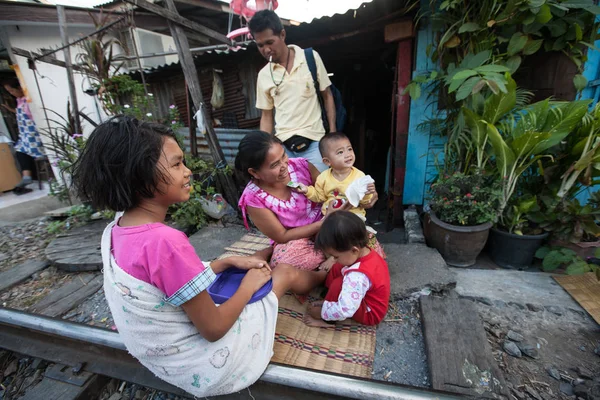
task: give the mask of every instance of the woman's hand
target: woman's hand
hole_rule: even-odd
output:
[[[228,261],[234,266],[240,269],[247,270],[255,269],[266,268],[270,271],[271,270],[269,264],[265,260],[258,257],[252,256],[245,257],[239,256],[233,256],[226,259]]]
[[[378,200],[378,194],[376,190],[375,185],[371,183],[367,185],[367,191],[365,195],[365,196],[369,195],[373,195],[372,196],[369,203],[362,206],[364,209],[368,209],[373,207],[376,203]]]
[[[248,290],[252,292],[252,294],[256,293],[259,289],[271,279],[271,269],[267,267],[263,267],[259,269],[255,268],[248,270],[241,283],[239,289]]]

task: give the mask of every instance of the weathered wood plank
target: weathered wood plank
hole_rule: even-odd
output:
[[[420,301],[427,357],[431,376],[432,388],[447,391],[483,398],[491,398],[502,399],[509,395],[503,376],[494,359],[480,317],[472,302],[462,299],[442,297],[422,296]]]
[[[34,305],[32,306],[32,310],[37,313],[54,317],[59,316],[65,313],[75,307],[92,294],[99,290],[102,285],[103,280],[101,275],[90,273],[76,275],[71,281],[64,284],[59,288],[55,290]]]
[[[144,0],[124,0],[127,2],[149,11],[187,28],[210,37],[222,43],[228,44],[231,42],[225,35],[215,31],[189,19],[182,17],[175,11],[166,9]]]
[[[1,273],[0,274],[0,292],[13,286],[23,281],[29,277],[34,273],[46,268],[49,264],[49,262],[45,260],[29,260]]]
[[[63,299],[53,304],[44,310],[41,314],[54,317],[61,316],[77,306],[100,289],[103,283],[103,276],[97,276],[85,286],[67,296]]]
[[[101,220],[81,227],[75,228],[61,235],[52,241],[47,247],[45,251],[46,257],[54,264],[61,269],[69,271],[91,271],[101,269],[102,263],[101,251],[100,250],[102,233],[107,224],[107,220]]]
[[[28,400],[80,400],[92,398],[92,396],[97,395],[97,391],[108,382],[109,378],[98,375],[93,375],[81,386],[64,382],[46,377],[33,388],[27,391],[25,398]]]

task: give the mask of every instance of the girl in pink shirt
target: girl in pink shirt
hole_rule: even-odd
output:
[[[163,125],[141,122],[128,117],[118,116],[102,124],[91,134],[84,151],[74,168],[73,182],[81,198],[90,200],[95,208],[124,211],[123,216],[106,228],[102,244],[104,267],[104,291],[119,332],[128,350],[156,375],[196,396],[202,397],[234,392],[253,384],[266,368],[272,354],[278,299],[290,290],[296,293],[306,293],[325,280],[325,272],[300,271],[289,265],[281,265],[273,272],[268,265],[269,248],[250,257],[231,257],[209,263],[202,262],[184,234],[163,224],[169,205],[189,200],[191,171],[183,164],[184,156],[172,131]],[[237,291],[220,306],[216,305],[207,290],[218,274],[233,266],[247,271]],[[264,297],[250,304],[253,294],[272,278],[273,290]]]

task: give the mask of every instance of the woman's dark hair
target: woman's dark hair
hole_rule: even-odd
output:
[[[248,172],[249,167],[250,168],[258,170],[264,163],[269,150],[273,144],[278,144],[283,145],[281,141],[273,135],[262,131],[260,132],[252,132],[246,135],[240,142],[238,149],[238,153],[235,160],[235,168],[249,180],[251,177]]]
[[[127,211],[139,205],[142,199],[154,197],[159,183],[171,181],[169,175],[158,166],[165,138],[176,138],[172,130],[160,124],[139,121],[133,117],[117,116],[98,126],[91,134],[82,153],[72,168],[73,185],[80,198],[90,200],[96,209],[110,209],[114,211]]]
[[[280,19],[273,10],[263,10],[256,13],[251,19],[248,24],[251,33],[253,34],[262,32],[268,29],[271,29],[275,35],[279,35],[283,29],[283,26]]]
[[[12,87],[10,88],[22,90],[21,86],[17,78],[10,78],[3,81],[2,82],[2,86],[6,85]]]
[[[368,239],[365,223],[356,215],[348,211],[338,211],[326,217],[316,237],[315,246],[316,250],[325,252],[330,249],[340,252],[350,251],[355,246],[359,248],[367,247]]]

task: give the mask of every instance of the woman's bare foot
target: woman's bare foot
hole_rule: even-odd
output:
[[[330,324],[325,321],[321,319],[316,319],[311,316],[307,314],[306,313],[303,319],[304,323],[308,326],[314,327],[325,328],[329,328],[335,326],[332,324]]]

